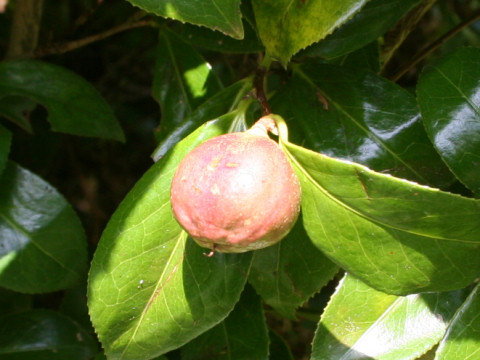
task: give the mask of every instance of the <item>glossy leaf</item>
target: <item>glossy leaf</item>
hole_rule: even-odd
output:
[[[178,163],[192,149],[204,140],[227,131],[236,115],[232,113],[204,125],[181,142],[159,161],[152,166],[130,192],[109,221],[94,256],[89,277],[89,308],[92,321],[108,357],[126,359],[150,359],[179,347],[221,322],[234,307],[245,284],[251,261],[251,254],[216,254],[212,257],[203,256],[205,250],[190,240],[174,219],[170,204],[170,185]]]
[[[285,68],[292,56],[300,50],[324,38],[348,20],[366,4],[367,0],[310,0],[306,1],[300,0],[296,1],[284,0],[252,0],[258,32],[269,56],[281,62]]]
[[[291,124],[291,138],[293,142],[330,156],[348,160],[365,165],[377,171],[385,171],[395,176],[434,186],[444,186],[451,183],[452,176],[432,146],[424,130],[415,99],[412,95],[396,85],[368,71],[349,70],[341,67],[313,62],[297,68],[293,77],[272,100],[272,107]]]
[[[479,341],[480,327],[480,323],[479,319],[480,313],[480,285],[477,285],[452,320],[449,328],[436,353],[435,360],[440,360],[461,359],[472,360],[478,358],[480,351]]]
[[[427,132],[439,153],[460,181],[476,194],[480,194],[480,90],[478,82],[480,75],[480,49],[474,48],[461,48],[444,57],[444,58],[424,72],[420,78],[417,90],[419,103]]]
[[[342,279],[324,312],[318,326],[312,346],[312,360],[341,360],[365,359],[388,360],[412,360],[425,353],[437,343],[443,336],[450,320],[458,307],[462,303],[464,296],[462,291],[443,293],[416,294],[403,297],[386,294],[373,289],[352,276],[348,275]]]
[[[201,105],[191,114],[182,120],[182,122],[173,129],[166,135],[152,154],[152,158],[157,161],[162,157],[174,146],[195,129],[210,119],[218,117],[237,108],[241,100],[252,88],[251,81],[246,80],[242,80],[220,91],[210,99]]]
[[[35,101],[46,107],[49,113],[48,120],[52,126],[52,130],[77,135],[98,137],[123,141],[124,137],[123,132],[112,111],[106,102],[91,84],[74,73],[64,68],[48,63],[32,60],[13,60],[0,63],[0,77],[2,81],[0,85],[0,98],[7,96],[23,96]]]
[[[83,229],[78,218],[73,210],[63,197],[50,185],[36,175],[22,168],[14,163],[9,162],[0,179],[0,286],[17,291],[31,293],[50,292],[70,287],[74,285],[85,276],[87,262],[86,241]]]
[[[327,258],[313,245],[305,232],[301,219],[300,219],[287,237],[277,244],[254,252],[254,258],[249,276],[249,281],[267,304],[273,307],[278,313],[287,318],[296,319],[295,310],[330,281],[338,270],[338,267]]]
[[[312,56],[314,55],[329,59],[335,58],[349,53],[354,51],[381,37],[386,31],[392,27],[410,10],[421,1],[419,0],[370,0],[361,11],[357,13],[354,17],[330,35],[318,43],[307,49],[304,54]]]
[[[244,34],[242,25],[240,9],[240,0],[231,0],[219,2],[212,0],[195,0],[186,2],[181,0],[127,0],[132,4],[146,11],[163,17],[190,23],[207,27],[213,30],[217,30],[237,39],[242,39]]]
[[[3,171],[5,167],[7,162],[11,144],[12,136],[11,132],[4,127],[0,125],[0,176]]]
[[[27,116],[25,115],[33,110],[36,106],[35,102],[27,98],[19,96],[7,96],[0,98],[0,115],[5,117],[14,123],[21,127],[28,132],[33,132],[31,125]]]
[[[162,116],[160,127],[160,132],[157,136],[157,140],[162,140],[193,111],[201,104],[218,92],[222,88],[219,80],[215,75],[211,67],[193,47],[183,41],[171,31],[163,28],[160,33],[157,49],[156,61],[152,92],[154,97],[160,103]]]
[[[182,360],[209,360],[213,359],[218,360],[241,360],[245,359],[254,360],[263,360],[267,358],[269,345],[268,333],[261,302],[259,297],[251,287],[247,286],[235,308],[223,322],[191,341],[181,349]]]
[[[97,343],[91,338],[90,334],[69,318],[59,313],[48,310],[33,310],[18,313],[3,317],[0,322],[0,359],[23,360],[35,359],[38,360],[61,360],[65,359],[78,360],[87,360],[91,359],[97,351]]]
[[[465,287],[478,277],[480,270],[480,229],[477,225],[480,217],[480,201],[444,192],[401,179],[375,172],[361,165],[328,157],[291,144],[286,144],[302,184],[302,210],[305,229],[316,246],[340,266],[376,289],[389,293],[401,295],[426,291],[445,291]]]

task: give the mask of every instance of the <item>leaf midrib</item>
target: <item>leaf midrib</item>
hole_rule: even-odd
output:
[[[124,357],[134,340],[143,322],[143,320],[154,301],[158,296],[163,289],[168,280],[173,274],[173,272],[167,273],[167,269],[171,269],[169,268],[177,254],[178,246],[185,244],[185,233],[183,230],[179,235],[175,245],[170,254],[169,258],[165,263],[165,267],[156,284],[153,290],[151,295],[145,305],[137,321],[132,334],[128,342],[125,346],[123,352],[122,350],[121,358],[125,358]],[[120,339],[129,329],[121,335],[117,338]],[[172,268],[175,269],[178,264]],[[166,281],[163,280],[166,275]]]
[[[300,68],[301,67],[296,67],[295,70],[305,81],[317,91],[322,93],[328,100],[330,102],[336,107],[338,111],[346,117],[358,128],[363,132],[371,139],[375,141],[380,147],[384,149],[396,160],[403,165],[410,171],[419,179],[420,179],[425,183],[429,182],[419,173],[400,157],[380,138],[367,128],[363,126],[348,112],[341,105],[336,102],[329,96],[306,75]]]
[[[286,153],[289,158],[297,167],[307,179],[311,183],[319,189],[325,196],[339,205],[361,217],[384,228],[389,228],[394,230],[419,236],[435,240],[451,241],[456,243],[473,244],[478,245],[479,243],[475,241],[465,240],[454,238],[449,238],[442,236],[435,236],[405,229],[379,220],[365,214],[348,205],[332,194],[318,183],[299,162],[296,158],[290,151],[286,151]],[[299,147],[294,144],[287,142],[289,143],[284,143],[288,146]],[[308,150],[301,148],[305,151],[309,151]]]

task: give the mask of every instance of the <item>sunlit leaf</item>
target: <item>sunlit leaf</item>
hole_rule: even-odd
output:
[[[437,343],[443,336],[451,318],[464,299],[464,292],[460,291],[444,293],[416,294],[403,297],[386,294],[373,289],[348,274],[338,286],[323,314],[318,326],[312,346],[312,360],[340,360],[366,359],[391,360],[412,360],[425,353]]]
[[[174,33],[165,28],[160,31],[159,41],[157,47],[156,61],[152,92],[154,97],[159,103],[161,107],[161,114],[160,131],[156,139],[161,141],[194,110],[201,104],[218,92],[222,88],[219,80],[215,75],[212,68],[192,46],[184,42]]]
[[[112,217],[100,241],[93,260],[89,277],[89,308],[92,321],[108,357],[127,359],[149,359],[179,347],[221,322],[234,307],[245,284],[251,260],[251,254],[216,254],[212,257],[204,256],[205,250],[190,240],[174,219],[170,203],[170,187],[173,175],[181,159],[192,149],[204,140],[227,131],[236,115],[232,112],[213,122],[207,123],[181,142],[159,161],[152,166],[129,193]]]
[[[476,359],[480,352],[479,340],[478,335],[480,331],[480,285],[477,285],[452,320],[446,336],[442,341],[436,353],[435,360],[466,359]]]
[[[366,4],[368,0],[252,0],[259,35],[269,56],[280,61],[285,67],[292,56],[300,50],[326,37],[335,29],[347,21]]]
[[[211,98],[201,105],[192,113],[181,121],[177,126],[165,135],[151,156],[156,162],[169,151],[174,146],[185,137],[191,133],[196,128],[210,119],[218,117],[237,108],[242,99],[252,88],[251,81],[246,80],[242,80],[220,91]]]
[[[383,171],[395,176],[438,187],[451,184],[453,177],[433,147],[424,130],[415,98],[409,93],[397,85],[382,78],[372,72],[347,69],[342,67],[315,62],[311,62],[295,68],[294,75],[276,95],[271,102],[273,109],[284,117],[290,125],[292,142],[333,157],[357,162],[377,171]]]
[[[372,171],[361,165],[331,158],[291,144],[286,144],[302,184],[302,208],[304,225],[312,241],[333,261],[374,288],[389,293],[400,295],[425,291],[446,291],[464,287],[477,278],[480,271],[480,229],[477,222],[480,217],[480,201],[466,198]]]
[[[370,0],[353,18],[335,31],[335,32],[305,51],[305,55],[313,56],[314,55],[330,59],[349,53],[358,49],[379,38],[389,29],[397,23],[399,19],[421,1],[419,0]]]
[[[419,80],[418,89],[418,99],[427,132],[439,153],[461,182],[474,192],[480,195],[480,89],[478,80],[480,76],[480,48],[460,48],[442,59],[423,73]]]
[[[188,1],[176,0],[127,0],[132,4],[146,11],[163,17],[208,27],[213,30],[217,30],[237,39],[242,39],[244,34],[242,25],[240,9],[240,0],[231,0],[218,2],[214,0],[192,0]]]

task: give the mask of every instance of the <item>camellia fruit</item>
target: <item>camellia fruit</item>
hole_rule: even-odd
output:
[[[277,143],[268,137],[267,131],[272,129],[273,118],[263,117],[248,131],[221,135],[206,141],[193,150],[181,161],[172,181],[171,194],[171,202],[174,215],[178,222],[199,245],[212,250],[211,254],[216,251],[237,253],[263,248],[279,241],[291,230],[299,214],[301,197],[301,188],[295,172]]]

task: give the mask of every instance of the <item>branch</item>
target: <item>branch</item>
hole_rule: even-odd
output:
[[[471,17],[453,28],[441,37],[432,43],[428,46],[410,62],[408,63],[402,68],[394,75],[389,79],[395,82],[405,75],[408,71],[435,51],[442,45],[450,39],[459,33],[460,31],[469,26],[478,20],[480,20],[480,10]]]
[[[256,71],[253,82],[256,97],[260,104],[262,109],[262,115],[265,116],[271,114],[271,109],[265,94],[264,87],[265,76],[267,71],[265,67],[260,66]]]
[[[381,61],[382,66],[380,72],[383,73],[394,54],[403,43],[408,36],[414,29],[418,23],[434,4],[438,0],[424,0],[423,2],[412,10],[392,29],[385,35],[385,44],[382,48]]]
[[[146,26],[156,26],[156,23],[152,20],[147,19],[134,22],[127,22],[105,31],[85,38],[68,42],[61,42],[49,44],[39,48],[34,53],[37,58],[45,56],[50,55],[62,54],[76,49],[107,38],[121,32],[135,28]]]
[[[14,7],[13,16],[8,47],[5,57],[8,59],[15,59],[32,57],[34,50],[37,46],[43,7],[43,0],[17,0]]]

